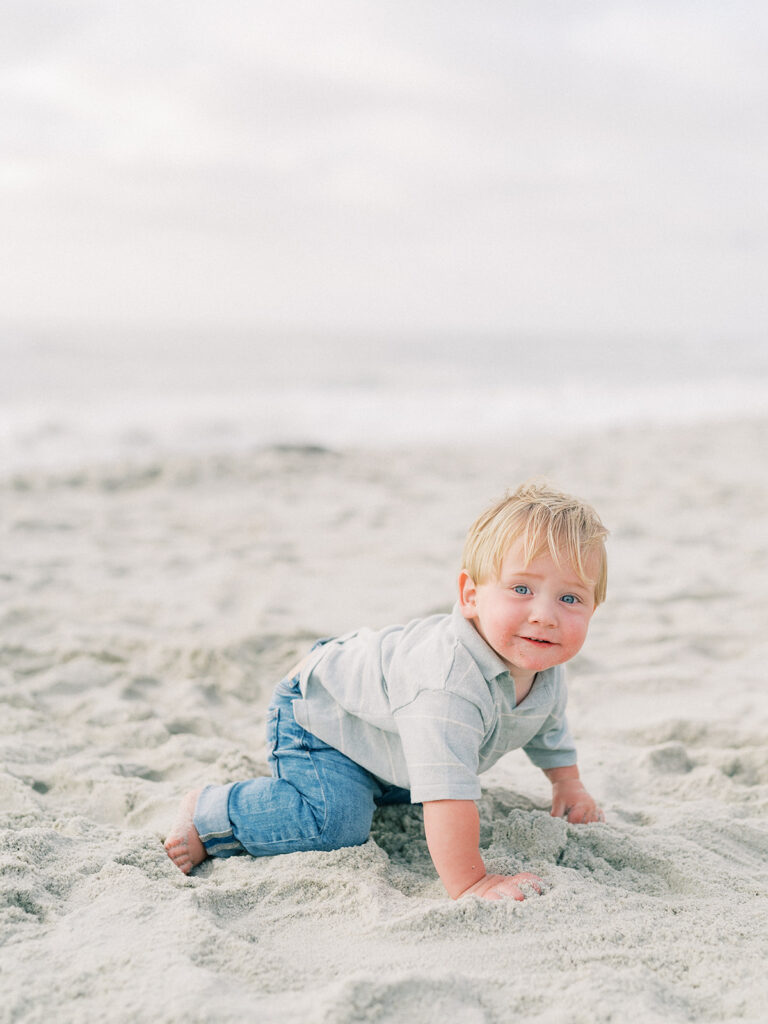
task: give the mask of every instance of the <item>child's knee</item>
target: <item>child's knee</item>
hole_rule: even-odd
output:
[[[370,822],[367,826],[363,823],[350,823],[344,827],[330,832],[324,833],[322,837],[323,849],[330,850],[363,845],[368,840],[370,833]]]
[[[364,845],[370,834],[374,806],[372,799],[366,793],[366,798],[356,801],[340,801],[327,809],[327,816],[322,828],[321,837],[325,849],[331,850],[346,847]]]

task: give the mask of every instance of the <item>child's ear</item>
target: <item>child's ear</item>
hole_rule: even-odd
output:
[[[474,582],[466,571],[462,570],[458,578],[459,601],[461,611],[464,617],[468,619],[474,618],[477,613],[477,590]]]

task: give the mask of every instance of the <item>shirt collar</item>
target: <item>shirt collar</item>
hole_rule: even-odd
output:
[[[452,613],[452,618],[456,634],[461,642],[478,666],[485,679],[489,681],[503,674],[508,675],[509,671],[508,667],[500,657],[486,642],[480,635],[472,623],[463,616],[458,601],[454,606]]]

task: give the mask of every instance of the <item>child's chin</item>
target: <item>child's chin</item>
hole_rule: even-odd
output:
[[[563,659],[559,655],[559,651],[552,649],[542,649],[526,652],[517,658],[519,667],[531,671],[542,671],[555,666],[561,663]]]

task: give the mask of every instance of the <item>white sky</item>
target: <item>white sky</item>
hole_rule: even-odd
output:
[[[2,0],[0,21],[0,323],[31,328],[54,325],[414,331],[532,331],[631,337],[758,338],[766,327],[768,223],[768,7],[762,2],[655,2],[336,0],[312,1]]]

